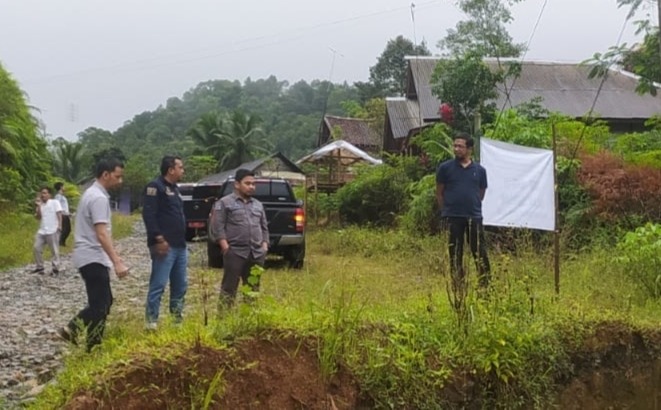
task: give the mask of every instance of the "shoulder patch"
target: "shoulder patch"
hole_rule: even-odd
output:
[[[214,208],[215,210],[219,210],[222,209],[222,204],[220,200],[218,201],[214,204]]]
[[[146,195],[151,196],[156,196],[157,194],[157,189],[158,188],[149,186],[146,190]]]

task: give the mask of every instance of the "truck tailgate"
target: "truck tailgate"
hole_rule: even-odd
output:
[[[296,204],[288,204],[269,202],[265,202],[263,205],[266,212],[270,234],[283,235],[292,235],[297,233],[296,228],[296,223],[295,218],[297,206]]]

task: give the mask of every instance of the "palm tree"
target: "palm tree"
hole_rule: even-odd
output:
[[[255,115],[247,114],[240,110],[236,110],[232,114],[225,122],[221,132],[221,136],[225,150],[219,161],[220,169],[225,170],[233,169],[244,163],[255,159],[256,154],[268,154],[273,147],[266,139],[266,135],[264,131],[259,125],[261,119]]]
[[[53,166],[55,174],[72,183],[77,184],[81,183],[90,176],[86,166],[85,155],[83,144],[79,142],[70,142],[60,138],[55,141],[53,154],[54,160]]]
[[[194,154],[199,155],[206,154],[211,155],[218,160],[222,157],[224,150],[222,146],[221,133],[224,122],[224,117],[217,113],[211,112],[202,115],[188,131],[187,134],[197,144],[202,148],[194,151]]]

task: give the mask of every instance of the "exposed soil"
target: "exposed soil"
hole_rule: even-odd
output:
[[[217,372],[222,371],[222,391],[214,395],[210,409],[321,409],[337,410],[361,408],[360,390],[357,382],[346,369],[341,369],[331,381],[325,381],[321,376],[315,341],[310,339],[302,340],[289,336],[272,336],[263,338],[238,341],[229,349],[219,350],[197,345],[172,360],[136,358],[133,362],[120,367],[95,390],[80,392],[64,408],[71,410],[94,409],[176,409],[191,408],[191,398],[203,398]],[[547,407],[571,410],[614,409],[661,409],[661,331],[645,332],[634,330],[624,324],[611,322],[598,325],[595,330],[570,356],[569,369],[559,370],[556,378],[558,387],[557,400]],[[448,408],[480,409],[481,395],[485,393],[485,386],[479,386],[481,378],[466,370],[453,375],[440,394]],[[434,395],[440,392],[428,392]]]
[[[78,393],[65,408],[69,410],[98,409],[146,410],[151,409],[180,409],[191,408],[191,398],[199,399],[204,397],[217,373],[222,370],[222,396],[215,393],[209,409],[299,409],[340,410],[357,408],[358,386],[346,371],[340,370],[329,382],[322,379],[315,348],[311,340],[299,340],[289,337],[277,339],[254,339],[237,342],[234,347],[224,350],[218,350],[198,345],[171,361],[156,359],[149,361],[137,359],[132,363],[117,371],[116,375],[103,383],[109,387]]]
[[[574,369],[570,378],[560,382],[564,387],[560,392],[558,398],[558,408],[569,410],[636,409],[661,409],[661,331],[645,332],[631,329],[628,325],[616,322],[601,323],[592,334],[572,357]]]

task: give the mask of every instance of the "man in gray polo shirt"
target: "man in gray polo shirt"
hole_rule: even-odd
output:
[[[255,182],[254,173],[245,169],[238,169],[235,175],[234,192],[222,198],[215,203],[211,221],[211,237],[222,248],[224,272],[221,285],[221,300],[227,306],[231,305],[235,298],[240,280],[254,291],[258,291],[259,283],[251,284],[248,280],[251,268],[255,265],[263,266],[269,243],[269,234],[266,216],[262,203],[253,197],[255,189]]]
[[[72,257],[72,263],[79,271],[85,283],[89,304],[73,318],[66,327],[61,328],[58,332],[59,336],[72,343],[76,344],[80,325],[87,330],[87,352],[100,343],[104,332],[106,319],[113,301],[110,283],[110,268],[114,267],[117,277],[122,278],[128,274],[128,270],[114,248],[111,237],[111,212],[108,191],[122,184],[123,164],[115,158],[101,159],[96,166],[96,182],[85,191],[80,200],[76,215],[74,235],[74,247]]]

